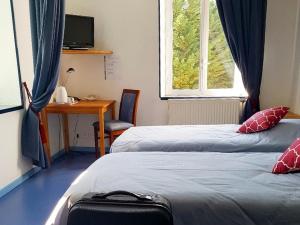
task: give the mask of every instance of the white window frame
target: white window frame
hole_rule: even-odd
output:
[[[201,14],[200,35],[201,35],[200,42],[200,60],[199,89],[173,89],[173,65],[172,67],[173,59],[173,0],[159,0],[160,4],[160,75],[160,94],[162,98],[177,97],[246,97],[247,94],[244,88],[241,76],[239,69],[235,65],[234,76],[234,87],[230,89],[207,89],[208,52],[209,28],[209,0],[201,0]]]

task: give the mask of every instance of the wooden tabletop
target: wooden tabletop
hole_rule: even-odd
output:
[[[81,111],[84,112],[90,112],[94,113],[101,108],[105,108],[104,109],[112,106],[115,102],[114,100],[100,100],[90,101],[82,100],[78,102],[71,104],[67,103],[65,104],[51,103],[46,106],[45,110],[50,113],[61,112],[65,112],[63,111],[70,112],[76,112],[80,113]]]
[[[114,102],[114,100],[98,100],[92,101],[82,100],[72,104],[68,103],[62,104],[55,103],[51,103],[47,105],[47,108],[60,107],[73,107],[77,108],[84,107],[106,107],[110,105],[110,104]]]

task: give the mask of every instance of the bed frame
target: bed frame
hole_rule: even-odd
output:
[[[292,112],[289,112],[285,117],[285,119],[300,119],[300,115]]]

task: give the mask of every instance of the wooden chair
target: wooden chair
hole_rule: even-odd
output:
[[[104,125],[105,133],[108,134],[110,145],[112,144],[116,137],[120,136],[122,133],[131,127],[136,126],[136,119],[137,109],[140,92],[140,90],[138,90],[124,89],[122,94],[119,113],[119,120],[116,120],[106,121]],[[99,123],[94,121],[93,125],[94,129],[95,148],[96,154],[97,159],[98,158],[98,154],[99,152],[98,147],[98,143],[99,135],[98,137],[99,127]]]

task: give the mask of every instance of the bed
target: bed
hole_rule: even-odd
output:
[[[90,192],[108,192],[118,190],[125,190],[133,192],[148,194],[160,194],[167,198],[171,203],[175,225],[300,225],[300,174],[275,175],[270,172],[280,153],[233,153],[229,154],[205,152],[128,152],[126,153],[110,154],[98,160],[81,175],[75,181],[60,200],[49,219],[46,225],[66,225],[66,219],[68,208],[84,194]]]
[[[282,152],[298,137],[300,137],[300,119],[283,119],[277,126],[270,130],[253,134],[241,134],[236,132],[240,125],[200,125],[178,126],[154,126],[134,127],[129,129],[116,139],[111,148],[111,153],[122,152],[144,152],[159,151],[170,152],[200,152],[204,151],[209,152]]]

